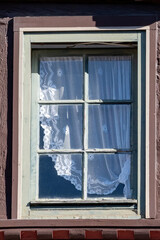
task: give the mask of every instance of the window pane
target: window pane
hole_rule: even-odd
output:
[[[114,105],[96,104],[98,105],[89,105],[89,122],[88,126],[89,130],[88,144],[89,148],[111,148],[126,149],[130,148],[130,105],[124,105],[120,104]]]
[[[41,105],[40,108],[40,148],[47,149],[69,149],[74,148],[82,149],[82,105],[80,104],[76,104],[72,105]]]
[[[81,57],[45,57],[40,59],[40,98],[41,100],[45,100],[76,99],[82,99],[83,74],[83,58]]]
[[[82,196],[82,155],[80,154],[52,154],[48,155],[41,155],[39,158],[39,198],[81,198]]]
[[[89,57],[88,63],[89,81],[89,98],[92,99],[102,99],[123,100],[130,99],[131,85],[131,57],[129,56],[91,56],[93,57]]]
[[[88,197],[122,197],[131,198],[130,179],[130,161],[131,157],[130,154],[88,154]]]

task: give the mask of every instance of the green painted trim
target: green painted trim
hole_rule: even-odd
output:
[[[30,140],[30,125],[35,126],[40,123],[37,118],[38,110],[37,106],[38,102],[34,93],[38,83],[37,80],[33,85],[32,91],[31,89],[31,43],[36,43],[73,42],[92,42],[96,41],[103,42],[111,41],[116,42],[120,41],[129,42],[138,42],[138,115],[140,112],[140,116],[138,119],[138,131],[140,131],[138,138],[138,148],[140,149],[144,134],[141,135],[142,131],[140,121],[144,122],[146,120],[142,118],[142,114],[145,110],[141,109],[141,103],[145,99],[142,93],[142,89],[140,81],[144,81],[145,83],[145,49],[144,45],[145,41],[145,34],[139,31],[136,32],[126,31],[118,33],[119,32],[106,32],[101,33],[99,32],[85,33],[81,32],[67,33],[69,32],[61,33],[46,33],[38,34],[36,33],[32,34],[30,33],[24,34],[24,56],[23,73],[24,77],[23,84],[23,111],[22,115],[23,119],[23,138],[22,154],[23,156],[22,169],[22,217],[27,218],[35,218],[36,216],[40,218],[56,218],[56,214],[61,218],[65,218],[65,210],[61,211],[60,215],[54,211],[46,212],[43,217],[44,210],[39,210],[33,211],[27,206],[31,199],[36,200],[37,195],[35,187],[31,187],[32,189],[31,194],[28,187],[30,176],[30,154],[35,156],[34,157],[33,161],[36,162],[37,150],[38,146],[34,147],[32,146],[37,140],[39,136],[39,128],[35,135],[35,131],[31,131],[31,143]],[[38,66],[35,59],[45,56],[52,56],[56,54],[57,56],[64,55],[62,56],[75,55],[82,55],[86,53],[88,55],[112,55],[126,55],[126,51],[128,55],[133,54],[133,49],[120,49],[117,48],[113,49],[68,49],[66,54],[65,49],[59,50],[33,50],[32,71],[33,69],[33,80],[38,78],[37,72]],[[138,150],[138,167],[140,168],[138,171],[138,183],[139,189],[138,196],[138,202],[139,210],[138,215],[132,212],[128,213],[129,218],[140,218],[141,210],[144,206],[143,196],[141,184],[144,180],[143,172],[141,166],[144,162],[144,156],[141,150]],[[115,211],[110,210],[110,214],[113,213],[115,218],[128,218]],[[30,100],[31,98],[31,92],[33,99],[32,113],[33,119],[30,118],[31,108]],[[110,218],[107,213],[104,217]],[[33,179],[38,179],[34,175],[33,173]],[[85,104],[89,104],[87,98]],[[99,218],[95,210],[94,214]],[[87,159],[87,150],[85,153]],[[142,87],[145,84],[142,82]],[[71,214],[74,219],[74,212],[73,215]],[[108,54],[105,54],[107,50]],[[85,210],[81,211],[81,212],[85,212]],[[82,214],[83,219],[83,213]]]
[[[145,53],[146,43],[145,45],[146,39],[145,32],[140,32],[138,35],[138,84],[137,88],[138,92],[137,93],[138,97],[136,98],[138,99],[137,106],[138,112],[137,110],[138,120],[138,135],[137,139],[138,149],[137,155],[138,167],[138,197],[137,195],[138,203],[138,214],[139,214],[144,217],[145,211],[145,160],[145,65],[146,67],[145,58]]]
[[[133,31],[128,31],[118,32],[120,33],[113,31],[104,31],[82,32],[84,31],[78,32],[73,32],[70,31],[66,32],[49,32],[45,34],[43,33],[33,33],[35,34],[29,33],[25,33],[25,35],[29,35],[31,43],[61,43],[80,42],[137,42],[138,38],[137,32]]]
[[[145,178],[146,166],[145,162],[146,138],[145,134],[146,128],[146,103],[145,105],[146,99],[146,80],[145,82],[146,76],[146,70],[145,72],[146,66],[146,50],[145,52],[146,46],[146,34],[147,33],[143,32],[141,34],[141,148],[139,148],[139,151],[141,151],[141,170],[140,174],[141,180],[141,191],[140,196],[141,200],[140,207],[141,212],[140,213],[142,217],[145,217],[145,209],[146,207],[144,203],[145,203]]]
[[[22,109],[20,109],[20,110],[22,117],[22,151],[21,155],[22,159],[22,195],[21,193],[22,199],[22,215],[28,216],[29,206],[28,208],[27,204],[30,198],[30,187],[29,189],[30,183],[29,181],[30,177],[30,137],[30,125],[31,105],[31,65],[27,63],[31,61],[31,46],[29,41],[29,37],[24,39],[23,54],[24,57],[25,55],[22,72],[23,71],[22,87],[22,98],[24,99],[21,99],[22,103]]]
[[[138,78],[137,69],[137,51],[134,51],[134,52],[132,56],[132,81],[131,88],[132,86],[131,93],[132,102],[131,107],[131,137],[132,135],[131,142],[131,148],[133,151],[133,153],[131,157],[132,164],[131,167],[131,184],[132,182],[131,188],[133,192],[132,193],[132,197],[136,199],[137,199],[137,195],[138,185],[137,186],[138,176],[137,171],[134,171],[134,169],[137,169],[137,153],[138,149],[137,140],[137,126],[138,122],[137,109],[138,104],[137,93]]]
[[[31,199],[38,199],[38,175],[39,171],[38,170],[39,166],[38,162],[39,162],[38,154],[37,153],[37,149],[39,149],[38,142],[39,144],[39,107],[38,102],[39,98],[40,80],[39,73],[38,75],[39,69],[39,65],[38,56],[36,52],[33,52],[32,55],[32,62],[31,60],[32,66],[32,81],[31,96],[32,100],[31,117],[31,142],[31,157],[30,155],[31,163],[31,168],[30,166],[31,174],[31,179],[30,183],[31,193]]]

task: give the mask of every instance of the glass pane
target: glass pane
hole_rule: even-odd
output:
[[[131,85],[131,57],[129,56],[91,56],[93,57],[89,57],[88,63],[89,81],[89,98],[92,99],[104,99],[119,100],[123,100],[130,99]]]
[[[40,58],[40,100],[45,100],[78,99],[82,99],[83,91],[82,93],[83,87],[83,58],[81,57],[43,57],[45,58]]]
[[[82,149],[82,105],[80,104],[76,104],[72,105],[41,105],[40,108],[40,148],[47,149],[76,149],[74,148]]]
[[[88,126],[89,130],[88,144],[89,148],[109,148],[126,149],[130,148],[130,105],[124,105],[120,104],[114,105],[96,104],[98,105],[89,105],[89,122]]]
[[[88,187],[87,185],[88,191],[88,197],[122,197],[131,198],[130,179],[130,170],[131,166],[130,162],[131,158],[130,154],[88,154]]]
[[[41,155],[39,158],[39,198],[81,198],[82,196],[82,155],[80,154],[52,154],[48,155]]]

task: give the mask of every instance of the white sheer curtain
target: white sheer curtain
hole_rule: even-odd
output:
[[[43,130],[40,136],[40,141],[43,149],[83,149],[82,138],[83,106],[80,104],[68,105],[60,105],[40,105],[40,125]],[[94,104],[89,106],[88,141],[88,148],[107,148],[130,149],[130,104]],[[47,58],[40,58],[40,100],[81,99],[83,98],[83,58],[79,57],[57,57]],[[97,56],[93,57],[89,57],[88,63],[89,81],[89,99],[104,99],[123,100],[130,99],[131,63],[131,58],[127,56]],[[113,193],[120,183],[124,184],[123,193],[123,197],[131,198],[130,181],[130,154],[88,154],[88,194],[100,196],[106,196]],[[77,190],[82,190],[82,172],[77,161],[72,161],[72,154],[50,154],[49,157],[51,157],[58,175],[71,182]]]
[[[89,71],[89,98],[92,99],[103,99],[122,100],[126,100],[130,99],[131,85],[131,56],[90,56],[88,65]]]

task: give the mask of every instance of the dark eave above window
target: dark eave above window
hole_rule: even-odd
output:
[[[1,0],[1,4],[2,2],[15,3],[49,3],[64,4],[68,4],[70,3],[75,4],[79,4],[83,3],[88,4],[100,4],[98,3],[107,4],[139,4],[160,4],[160,1],[158,0]]]

